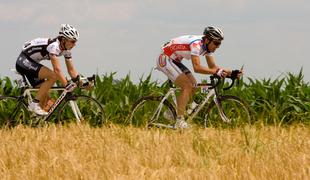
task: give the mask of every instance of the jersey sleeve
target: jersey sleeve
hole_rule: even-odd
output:
[[[47,46],[47,49],[48,53],[53,54],[57,56],[59,56],[60,52],[59,46],[58,46],[56,42],[52,43]]]
[[[202,48],[202,44],[201,41],[196,41],[190,44],[191,55],[199,56]]]

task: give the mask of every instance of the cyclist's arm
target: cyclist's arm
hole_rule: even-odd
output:
[[[217,69],[215,65],[215,68],[212,66],[210,68],[209,62],[208,64],[209,68],[205,66],[203,66],[201,65],[199,56],[193,55],[191,55],[191,59],[194,71],[194,72],[204,74],[215,74]],[[214,63],[212,64],[216,65]],[[208,60],[206,61],[208,62]],[[214,62],[214,60],[212,61]]]
[[[76,78],[78,75],[78,73],[75,68],[73,64],[73,62],[71,58],[67,59],[65,61],[67,69],[67,71],[71,78]]]
[[[51,64],[52,62],[53,69],[57,76],[57,79],[61,82],[63,86],[66,86],[67,85],[67,81],[61,69],[61,65],[59,61],[59,60],[56,55],[52,54],[50,54]]]
[[[215,74],[219,68],[215,63],[215,58],[212,56],[206,54],[205,57],[209,68],[212,69],[213,73],[211,74]],[[222,69],[225,71],[225,75],[223,76],[229,75],[231,74],[231,70],[227,69]]]

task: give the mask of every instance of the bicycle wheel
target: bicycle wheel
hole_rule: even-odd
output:
[[[23,100],[19,99],[18,97],[10,96],[0,96],[0,127],[7,126],[5,125],[14,126],[20,124],[26,124],[30,122],[30,116],[26,105]]]
[[[92,126],[100,126],[104,123],[105,119],[104,114],[104,110],[100,103],[95,99],[89,96],[83,95],[71,95],[66,98],[64,103],[61,107],[58,113],[58,117],[57,118],[58,122],[67,122],[76,121],[87,122]]]
[[[142,126],[147,127],[152,126],[168,128],[173,128],[175,124],[176,118],[176,113],[175,109],[172,104],[168,101],[166,100],[162,103],[161,104],[163,96],[147,96],[139,99],[133,104],[132,109],[129,120],[132,125],[138,126]]]
[[[226,95],[225,96],[221,96],[216,99],[217,103],[213,101],[210,105],[207,110],[207,113],[205,114],[204,123],[205,126],[224,127],[235,127],[240,126],[251,123],[251,116],[250,111],[246,103],[238,97],[234,96]]]

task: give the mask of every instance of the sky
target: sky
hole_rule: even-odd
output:
[[[151,73],[154,80],[163,81],[167,78],[161,72],[152,70],[155,65],[162,44],[172,38],[182,35],[200,35],[206,26],[216,26],[221,28],[226,36],[220,47],[214,54],[217,65],[224,68],[237,69],[244,65],[245,78],[260,79],[283,77],[288,72],[297,74],[302,67],[305,81],[310,81],[310,60],[309,56],[310,46],[310,0],[304,0],[172,0],[61,0],[29,0],[25,1],[11,0],[0,0],[0,37],[1,41],[0,46],[2,58],[0,69],[0,77],[6,76],[15,77],[10,68],[15,67],[15,62],[24,42],[39,37],[48,37],[52,38],[57,36],[61,24],[67,23],[77,28],[80,34],[80,38],[76,46],[72,51],[74,65],[81,74],[89,76],[95,73],[102,74],[116,72],[116,78],[122,78],[129,74],[136,83],[141,78]],[[186,60],[182,62],[192,71],[191,61]],[[205,75],[194,74],[198,80],[206,78]],[[43,61],[46,66],[51,67],[49,61]],[[205,59],[201,57],[202,64],[207,65]],[[63,70],[67,71],[63,62]]]

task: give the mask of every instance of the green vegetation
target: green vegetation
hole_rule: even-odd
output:
[[[286,124],[297,123],[310,124],[310,88],[309,83],[303,80],[303,75],[302,70],[297,74],[288,73],[284,77],[280,77],[274,80],[270,79],[265,79],[261,80],[249,78],[247,79],[241,79],[238,84],[231,89],[222,93],[236,95],[243,99],[249,104],[254,116],[256,122],[267,124]],[[167,83],[161,84],[157,82],[151,81],[151,75],[149,75],[140,79],[139,83],[134,84],[129,75],[122,79],[114,79],[115,73],[110,73],[112,74],[97,75],[97,85],[91,92],[84,92],[79,89],[80,93],[86,93],[95,97],[104,105],[106,116],[110,122],[118,124],[126,124],[126,120],[130,110],[131,106],[139,97],[153,93],[154,94],[163,94],[168,88]],[[0,79],[0,95],[16,95],[20,92],[16,85],[11,79],[5,77]]]

